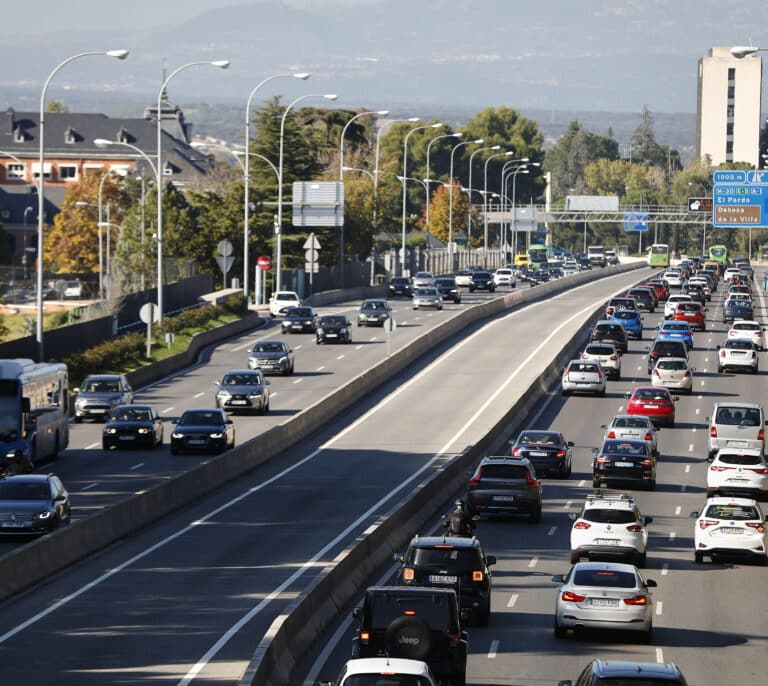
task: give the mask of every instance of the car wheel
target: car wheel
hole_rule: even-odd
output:
[[[601,487],[601,483],[600,480],[596,479],[593,479],[592,484],[593,489],[598,489]]]
[[[170,451],[171,454],[173,455],[177,455],[181,454],[181,450],[177,447],[172,445]]]
[[[105,450],[109,450],[110,448],[110,446],[105,442],[103,442],[102,445],[102,449]]]
[[[655,478],[648,482],[648,490],[655,490],[656,488],[656,482]]]
[[[621,374],[620,372],[616,372],[614,375],[614,380],[616,381],[620,381],[621,379]]]
[[[319,337],[317,338],[316,339],[316,344],[320,345],[321,343],[322,345],[322,341]]]
[[[566,628],[559,626],[555,618],[554,625],[554,631],[553,631],[555,639],[562,639],[566,638],[567,634]]]
[[[651,644],[653,637],[653,628],[652,626],[646,631],[641,633],[641,642]]]
[[[604,387],[598,394],[599,397],[605,397],[606,395],[606,390]]]
[[[704,556],[703,552],[698,551],[694,551],[694,561],[696,564],[700,564],[704,563]]]
[[[752,373],[754,374],[758,374],[759,372],[758,367],[756,366],[752,369]]]
[[[529,522],[532,524],[536,524],[540,522],[542,517],[542,510],[540,506],[539,508],[530,513],[529,518]]]
[[[570,391],[563,389],[561,390],[561,394],[563,397],[567,397],[570,395]]]
[[[82,417],[76,416],[74,418],[75,423],[82,423],[83,419]]]

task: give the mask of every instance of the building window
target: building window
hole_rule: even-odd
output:
[[[734,81],[735,79],[735,67],[731,67],[729,68],[728,69],[728,80],[730,81]]]
[[[44,163],[43,174],[45,180],[49,180],[51,177],[52,167],[50,163]],[[39,163],[32,163],[32,175],[34,179],[38,179],[40,175],[40,167]]]
[[[10,163],[6,165],[6,180],[23,180],[25,177],[25,167],[23,164],[15,163]]]
[[[77,180],[77,165],[59,165],[58,170],[59,181],[68,181],[72,182]]]
[[[726,128],[726,133],[728,136],[732,136],[734,132],[734,126],[733,122],[728,122]]]
[[[729,100],[733,100],[735,96],[735,87],[733,86],[728,86],[727,96]]]
[[[100,164],[83,164],[83,175],[86,176],[92,175],[95,173],[104,169],[104,165]]]
[[[734,116],[735,109],[734,105],[731,104],[727,106],[727,117],[729,118],[733,118]]]

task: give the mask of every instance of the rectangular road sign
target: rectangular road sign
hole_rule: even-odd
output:
[[[762,222],[762,208],[756,205],[738,206],[728,206],[716,205],[713,223],[715,227],[731,227],[754,226],[760,226]]]
[[[649,214],[646,212],[641,212],[634,211],[630,212],[624,212],[624,228],[625,232],[643,232],[648,231],[648,224]]]
[[[713,226],[717,228],[737,228],[747,226],[763,227],[768,226],[768,173],[761,171],[716,171],[713,175],[714,184],[713,191]],[[726,181],[726,177],[737,179]]]
[[[740,170],[718,170],[713,172],[713,183],[717,184],[724,183],[747,183],[746,171]]]
[[[691,212],[704,213],[711,214],[713,211],[713,201],[711,197],[697,197],[688,199],[688,211]]]

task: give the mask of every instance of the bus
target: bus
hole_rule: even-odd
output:
[[[66,364],[57,363],[35,363],[29,359],[2,359],[0,363],[0,450],[13,471],[30,471],[38,461],[54,458],[69,445],[69,413],[68,376]]]
[[[546,266],[550,258],[553,254],[553,251],[551,247],[541,244],[533,244],[528,249],[528,257],[529,263],[535,270],[542,266]]]
[[[720,266],[720,272],[722,273],[725,269],[728,263],[728,248],[724,245],[711,245],[709,248],[709,259],[718,262]]]
[[[668,268],[670,265],[670,249],[668,244],[654,244],[649,248],[648,257],[648,262],[649,266],[654,267]]]

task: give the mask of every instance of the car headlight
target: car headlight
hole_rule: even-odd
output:
[[[341,328],[339,333],[346,334],[348,333],[348,329],[346,328]]]
[[[223,433],[221,432],[214,432],[210,434],[210,438],[215,439],[221,438],[223,437]]]
[[[141,434],[147,434],[149,433],[149,429],[145,427],[142,427],[138,429],[138,433]]]
[[[76,400],[76,406],[77,408],[81,408],[85,406],[87,401],[83,398],[79,398],[77,399]]]
[[[184,433],[174,432],[172,434],[172,438],[175,439],[181,439],[184,437]]]
[[[223,390],[218,390],[220,391],[217,391],[216,395],[220,397],[229,397],[230,395],[227,391]]]
[[[248,396],[249,398],[258,397],[262,395],[263,391],[264,390],[258,389],[260,390],[253,390]]]
[[[41,520],[45,520],[51,517],[52,513],[49,511],[42,511],[34,514],[34,519]]]
[[[110,427],[105,429],[105,433],[108,434],[112,435],[117,433],[117,429],[113,427]]]
[[[289,357],[286,355],[280,358],[278,362],[280,363],[278,364],[287,364],[289,361]]]

